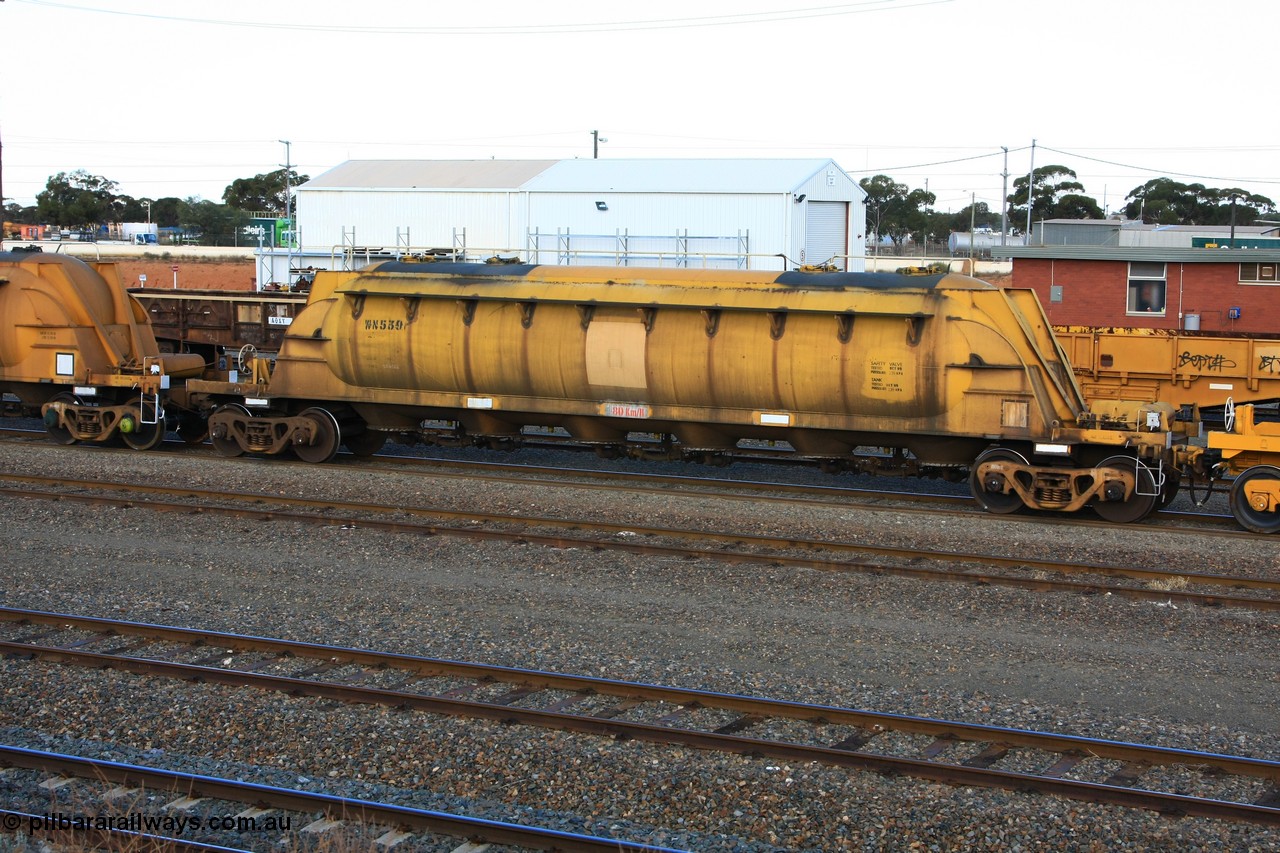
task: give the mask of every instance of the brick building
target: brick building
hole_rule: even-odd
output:
[[[1179,248],[1148,246],[1119,247],[1090,245],[1007,247],[993,251],[993,256],[1012,258],[1012,286],[1036,290],[1051,323],[1060,326],[1127,327],[1280,336],[1280,248]]]

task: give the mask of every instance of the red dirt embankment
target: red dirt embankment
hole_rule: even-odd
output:
[[[194,259],[183,259],[174,261],[118,259],[116,262],[126,287],[144,286],[149,289],[173,289],[175,278],[174,266],[178,267],[176,276],[178,289],[250,291],[255,290],[256,266],[253,260],[225,261]],[[139,279],[142,274],[146,276],[145,284]]]

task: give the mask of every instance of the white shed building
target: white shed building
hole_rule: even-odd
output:
[[[259,267],[259,283],[292,281],[287,268],[350,268],[387,257],[432,250],[462,253],[470,260],[513,253],[530,263],[779,269],[831,262],[844,271],[864,270],[865,192],[831,159],[575,159],[571,160],[474,160],[452,161],[386,160],[348,161],[297,187],[295,201],[299,240],[292,249],[264,250]]]

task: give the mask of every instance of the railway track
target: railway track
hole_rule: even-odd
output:
[[[34,659],[358,703],[686,747],[906,776],[948,784],[997,788],[1183,815],[1280,826],[1280,762],[1255,758],[711,692],[158,625],[6,608],[0,610],[0,652],[12,659]]]
[[[262,519],[365,528],[389,532],[455,536],[566,548],[572,547],[681,558],[766,565],[1093,595],[1113,594],[1141,600],[1205,606],[1241,607],[1259,610],[1280,610],[1280,579],[1043,559],[1026,556],[901,547],[830,539],[793,538],[704,529],[684,529],[532,514],[513,514],[405,506],[332,499],[310,499],[255,492],[240,492],[0,473],[0,496],[146,508],[157,511],[215,513]],[[1107,583],[1097,578],[1121,579],[1127,583]],[[871,563],[869,556],[884,558]]]
[[[823,507],[928,515],[985,516],[968,494],[944,493],[886,488],[895,481],[882,477],[874,488],[715,477],[489,461],[464,460],[404,453],[379,453],[369,458],[343,454],[369,470],[389,470],[439,478],[451,478],[632,493],[659,492],[665,495]],[[1239,529],[1231,513],[1193,510],[1162,510],[1151,515],[1162,531],[1175,535],[1218,535],[1226,538],[1255,536]],[[1116,524],[1080,514],[1065,518],[1050,514],[999,515],[1000,524],[1068,524],[1114,530]],[[45,441],[44,430],[0,429],[0,435],[22,441]],[[763,451],[737,460],[748,463],[775,462],[787,459],[783,451]],[[196,451],[180,441],[170,441],[161,452],[189,455]],[[570,454],[565,442],[550,445],[559,452]],[[137,451],[102,447],[93,450],[126,453]],[[296,464],[286,460],[272,460],[275,465]]]
[[[0,745],[0,766],[57,774],[55,781],[76,778],[100,786],[116,786],[116,790],[172,791],[180,796],[166,805],[168,821],[153,821],[212,830],[232,830],[269,823],[273,826],[287,825],[303,832],[332,831],[339,824],[357,824],[372,830],[370,848],[388,848],[424,833],[468,841],[457,849],[479,851],[487,845],[562,853],[681,853],[674,849],[641,843],[404,806],[90,758]],[[34,828],[42,835],[61,832],[90,843],[108,838],[122,849],[233,850],[215,843],[132,831],[78,827],[76,818],[63,812],[41,815],[3,811],[5,828]],[[215,800],[247,807],[239,812],[209,820],[198,815],[174,816],[194,810],[202,800]],[[287,833],[273,829],[272,835],[257,839],[275,847]]]
[[[464,461],[446,458],[380,454],[359,459],[362,466],[380,465],[396,471],[406,470],[435,477],[459,477],[468,479],[558,485],[636,492],[652,491],[670,495],[714,497],[727,500],[760,501],[911,514],[947,514],[990,517],[977,506],[970,495],[879,487],[831,486],[717,477],[706,477],[511,463]],[[1239,530],[1230,513],[1161,510],[1150,517],[1164,522],[1160,528],[1178,534],[1205,534],[1218,527],[1225,536],[1251,536]],[[1115,530],[1115,523],[1083,515],[1063,516],[1028,512],[1024,514],[998,516],[1001,523],[1061,523]]]

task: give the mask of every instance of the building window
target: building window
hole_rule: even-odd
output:
[[[1240,283],[1261,284],[1268,284],[1273,285],[1277,283],[1277,263],[1240,263],[1239,279]]]
[[[1161,262],[1135,262],[1129,264],[1127,312],[1131,314],[1164,315],[1166,306],[1166,265]]]

